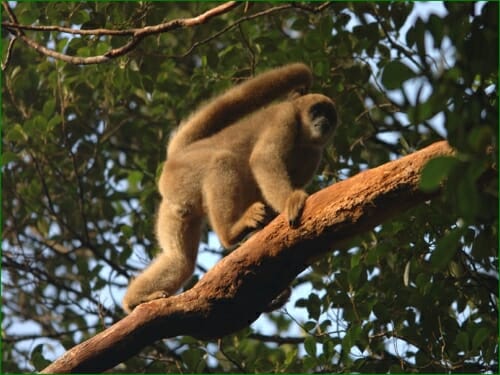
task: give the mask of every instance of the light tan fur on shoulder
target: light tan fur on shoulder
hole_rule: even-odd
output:
[[[297,226],[307,195],[303,189],[312,179],[320,161],[323,148],[332,136],[337,123],[337,116],[333,101],[320,94],[294,95],[309,89],[312,79],[311,71],[305,64],[295,63],[263,73],[229,90],[203,106],[184,122],[168,144],[167,157],[159,182],[159,188],[162,198],[158,213],[156,231],[158,240],[163,251],[146,270],[131,282],[123,301],[124,310],[129,312],[140,303],[174,294],[191,275],[195,266],[203,219],[207,217],[223,246],[227,248],[234,245],[252,231],[263,226],[269,218],[269,211],[285,214],[291,226]],[[269,104],[281,98],[280,102]]]

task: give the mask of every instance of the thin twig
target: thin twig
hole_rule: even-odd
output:
[[[5,59],[1,64],[1,70],[4,71],[8,65],[9,62],[11,57],[13,47],[17,38],[15,35],[14,37],[9,40],[9,42],[7,50]]]
[[[293,4],[284,5],[275,7],[267,9],[263,11],[247,16],[241,18],[205,39],[194,43],[185,53],[179,56],[170,56],[176,58],[183,58],[187,56],[196,48],[201,45],[205,44],[223,34],[233,28],[246,21],[251,20],[255,18],[281,11],[283,10],[292,8]]]

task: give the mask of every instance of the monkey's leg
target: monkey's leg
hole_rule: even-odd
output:
[[[264,203],[258,201],[258,191],[251,176],[245,175],[245,170],[241,166],[241,161],[234,157],[232,153],[225,151],[221,151],[211,159],[209,168],[203,182],[203,193],[208,217],[212,227],[224,247],[228,248],[235,244],[252,231],[260,227],[270,219],[270,214]]]
[[[123,308],[128,313],[141,303],[172,295],[178,290],[191,275],[194,270],[200,235],[201,219],[190,217],[186,211],[181,210],[174,204],[166,203],[165,198],[161,204],[158,214],[157,229],[157,237],[163,250],[144,271],[131,281],[123,300]]]

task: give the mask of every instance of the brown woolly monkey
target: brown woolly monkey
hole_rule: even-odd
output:
[[[158,212],[156,230],[158,240],[163,251],[146,270],[131,282],[123,301],[123,308],[128,312],[141,303],[174,294],[194,271],[203,222],[206,216],[225,248],[237,243],[247,234],[265,224],[269,207],[276,213],[284,213],[291,226],[297,226],[308,194],[302,189],[312,179],[320,161],[323,149],[333,134],[337,121],[337,114],[332,100],[320,94],[298,95],[309,89],[312,79],[311,71],[305,64],[295,63],[263,73],[231,89],[204,105],[183,123],[168,145],[167,158],[158,184],[162,199]],[[273,104],[269,104],[279,98],[283,100]]]

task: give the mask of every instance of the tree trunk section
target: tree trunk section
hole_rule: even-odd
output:
[[[191,289],[179,295],[153,301],[138,306],[132,313],[109,328],[70,350],[42,371],[44,373],[101,372],[114,366],[136,354],[144,347],[160,339],[184,335],[189,335],[199,338],[211,338],[220,337],[250,325],[266,308],[270,301],[283,291],[308,264],[344,241],[377,225],[389,218],[432,197],[418,190],[420,173],[426,162],[435,157],[454,153],[446,141],[438,142],[410,155],[364,172],[317,192],[308,198],[299,227],[294,229],[289,227],[284,216],[280,215],[236,250],[221,260]]]

